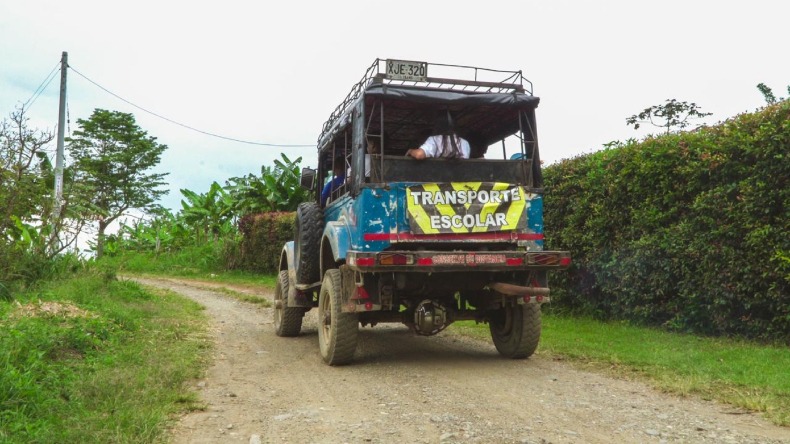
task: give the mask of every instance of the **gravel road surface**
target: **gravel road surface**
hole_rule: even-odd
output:
[[[169,279],[138,278],[141,283],[171,290],[206,306],[216,343],[213,362],[204,378],[194,385],[208,408],[182,417],[172,431],[173,443],[650,443],[790,443],[790,428],[775,427],[756,415],[713,402],[664,394],[641,383],[574,369],[571,365],[537,354],[526,360],[501,359],[492,344],[445,333],[432,337],[418,337],[402,326],[388,325],[362,329],[354,364],[342,367],[326,367],[318,353],[315,309],[307,314],[300,337],[282,338],[275,336],[271,308],[238,301],[211,288],[220,286],[273,299],[270,290]]]

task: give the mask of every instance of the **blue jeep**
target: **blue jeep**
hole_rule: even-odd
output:
[[[568,252],[544,250],[542,184],[535,115],[539,100],[520,71],[498,71],[471,67],[377,59],[325,123],[318,141],[318,168],[302,170],[302,184],[315,192],[315,201],[301,204],[296,215],[295,240],[282,248],[275,298],[275,325],[278,336],[298,336],[305,311],[318,307],[320,353],[327,365],[349,364],[356,350],[359,324],[371,327],[381,322],[402,322],[419,335],[435,335],[457,319],[487,322],[497,351],[507,358],[526,358],[534,353],[541,334],[540,306],[550,300],[546,272],[571,265]],[[470,158],[432,158],[419,160],[403,155],[411,148],[419,147],[430,133],[436,113],[451,115],[458,134],[470,143]],[[367,150],[374,145],[378,148],[370,155]]]

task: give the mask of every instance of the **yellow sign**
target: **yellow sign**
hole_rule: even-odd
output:
[[[524,229],[526,225],[526,210],[529,205],[530,196],[525,193],[522,187],[504,183],[464,182],[460,183],[426,184],[406,188],[407,209],[412,232],[416,234],[461,233],[480,233]]]

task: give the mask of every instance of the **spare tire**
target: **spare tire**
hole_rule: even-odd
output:
[[[299,205],[296,212],[295,225],[294,259],[296,270],[296,282],[302,284],[320,283],[320,261],[319,257],[321,236],[323,232],[323,211],[316,202],[304,202]]]

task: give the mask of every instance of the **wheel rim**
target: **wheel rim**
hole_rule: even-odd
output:
[[[321,338],[324,345],[328,345],[330,341],[331,330],[332,324],[330,302],[331,297],[328,292],[321,295],[319,306],[319,319]]]
[[[279,328],[283,321],[283,299],[281,295],[279,298],[275,297],[274,304],[274,326]]]
[[[282,325],[283,315],[283,299],[281,291],[275,291],[275,308],[274,317],[275,327],[278,328]]]

